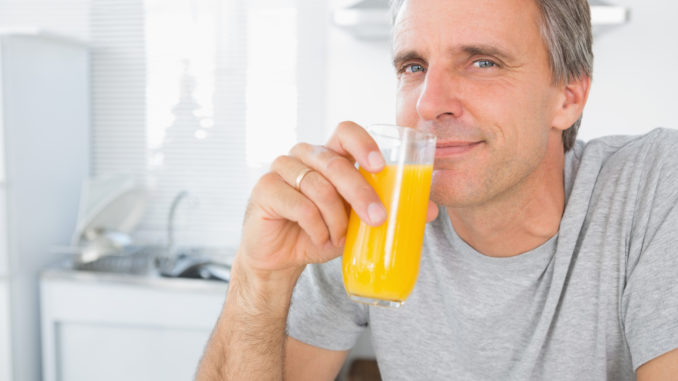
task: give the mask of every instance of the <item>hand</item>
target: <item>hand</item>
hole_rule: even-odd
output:
[[[355,162],[370,172],[379,172],[384,166],[384,161],[376,143],[363,128],[353,122],[344,122],[339,124],[326,146],[317,146],[301,143],[293,147],[288,156],[279,156],[272,165],[271,171],[262,177],[253,189],[243,225],[243,235],[239,254],[250,269],[265,272],[284,270],[302,269],[306,264],[326,262],[340,255],[348,222],[348,213],[351,206],[363,221],[376,227],[385,221],[386,213],[383,205],[375,192],[355,167]],[[433,220],[437,214],[437,208],[430,202],[427,220]],[[309,168],[312,169],[303,177],[298,190],[296,186],[297,177]]]

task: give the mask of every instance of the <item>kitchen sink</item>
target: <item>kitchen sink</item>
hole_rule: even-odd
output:
[[[74,261],[74,269],[81,271],[99,272],[149,276],[160,276],[168,278],[183,278],[213,280],[228,282],[230,278],[231,261],[234,254],[233,251],[216,250],[212,248],[185,248],[178,250],[176,255],[168,256],[166,247],[154,246],[133,246],[114,253],[102,255],[93,260],[86,261],[78,260]]]
[[[155,251],[147,247],[130,247],[117,252],[109,253],[99,256],[92,260],[86,260],[78,259],[74,260],[73,267],[77,270],[83,271],[117,273],[140,275],[145,275],[154,271],[154,265]]]

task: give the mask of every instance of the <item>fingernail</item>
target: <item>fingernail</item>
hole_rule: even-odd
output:
[[[386,212],[384,208],[380,203],[375,202],[368,205],[368,214],[370,221],[374,224],[378,224],[384,221],[386,217]]]
[[[338,241],[337,246],[338,247],[343,247],[345,244],[345,239],[346,241],[345,237],[343,237]]]
[[[369,153],[368,157],[368,161],[372,170],[380,170],[385,164],[384,160],[381,153],[378,151],[373,151]]]

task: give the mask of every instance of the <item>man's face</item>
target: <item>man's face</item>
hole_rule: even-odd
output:
[[[553,85],[546,46],[540,35],[538,10],[534,0],[407,0],[401,9],[394,27],[394,64],[398,73],[397,102],[397,123],[434,133],[438,140],[431,198],[437,203],[452,207],[476,206],[522,189],[521,185],[536,183],[531,181],[544,161],[549,139],[559,139],[560,131],[552,127],[553,116],[558,107],[560,89]]]

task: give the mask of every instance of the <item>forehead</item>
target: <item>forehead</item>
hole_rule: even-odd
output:
[[[494,46],[516,54],[527,54],[529,50],[544,46],[540,31],[540,15],[535,0],[405,0],[398,13],[393,28],[393,52],[401,50],[426,50],[439,48],[452,49],[457,46],[468,45],[477,45]]]

